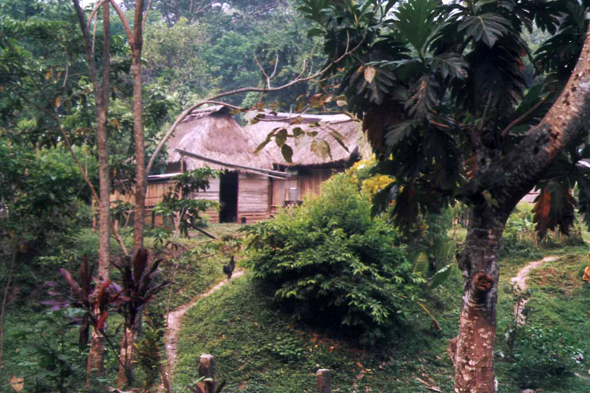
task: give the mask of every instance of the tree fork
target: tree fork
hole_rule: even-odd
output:
[[[543,177],[559,155],[575,138],[582,129],[590,129],[590,79],[590,34],[587,34],[581,54],[569,80],[556,102],[537,126],[533,128],[514,150],[505,156],[488,156],[472,181],[463,188],[463,197],[473,205],[466,246],[466,260],[462,269],[465,284],[459,334],[456,343],[451,342],[448,351],[455,361],[455,393],[496,393],[496,388],[493,361],[493,348],[496,330],[496,309],[498,278],[498,253],[505,222],[516,205]]]

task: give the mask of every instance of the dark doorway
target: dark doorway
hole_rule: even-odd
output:
[[[219,215],[219,223],[232,223],[237,222],[238,204],[238,171],[231,172],[225,171],[220,178],[220,201],[221,207]]]

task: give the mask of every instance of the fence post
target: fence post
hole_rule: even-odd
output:
[[[199,370],[199,376],[214,379],[215,371],[214,356],[209,354],[203,354],[200,359]],[[206,393],[215,393],[215,380],[212,381],[199,383],[199,387]]]
[[[331,381],[331,377],[330,370],[326,369],[319,369],[316,374],[316,393],[332,393]]]

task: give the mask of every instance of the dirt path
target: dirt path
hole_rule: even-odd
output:
[[[511,279],[512,285],[516,294],[525,292],[527,288],[526,281],[531,271],[541,266],[542,264],[555,261],[559,259],[559,256],[548,256],[540,260],[531,262],[521,269],[516,276]],[[525,297],[520,297],[518,302],[514,306],[514,315],[517,325],[521,326],[525,324],[526,318],[524,314],[524,309],[529,299]]]
[[[177,339],[182,319],[188,310],[196,304],[200,300],[209,296],[230,282],[230,280],[226,279],[217,284],[206,292],[199,295],[188,303],[181,306],[169,313],[168,320],[168,327],[164,339],[166,354],[168,361],[168,369],[170,374],[172,374],[177,356]],[[236,269],[232,276],[232,279],[238,278],[244,274],[244,269]]]

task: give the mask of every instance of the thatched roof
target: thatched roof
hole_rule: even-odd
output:
[[[315,131],[319,132],[315,139],[324,139],[330,147],[331,157],[320,157],[309,149],[314,138],[304,137],[297,146],[292,138],[288,138],[288,143],[294,150],[291,164],[286,162],[277,144],[272,140],[258,155],[262,155],[266,152],[271,156],[273,164],[281,166],[311,166],[342,165],[370,154],[370,150],[365,140],[359,124],[347,115],[307,115],[283,113],[267,114],[257,124],[250,124],[245,127],[245,131],[249,138],[258,145],[264,141],[269,133],[276,129],[287,128],[290,135],[295,127],[299,127],[305,131]],[[344,149],[330,133],[335,131],[343,137],[343,143],[348,150]]]
[[[257,145],[232,117],[227,107],[215,106],[195,111],[179,124],[174,136],[169,140],[169,163],[179,162],[183,157],[176,149],[181,149],[217,161],[257,168],[269,168],[269,164],[272,160],[268,152],[262,152],[257,155],[253,154]],[[206,166],[216,169],[227,169],[227,167],[197,159],[184,157],[188,170],[192,170]]]

